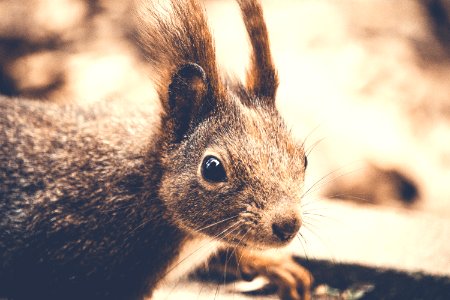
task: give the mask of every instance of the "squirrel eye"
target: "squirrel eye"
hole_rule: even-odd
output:
[[[308,160],[306,156],[304,158],[304,168],[306,169],[308,165]]]
[[[217,158],[213,156],[206,156],[203,161],[202,164],[201,171],[203,178],[207,181],[215,183],[220,182],[224,182],[227,180],[227,176],[224,168],[220,160]]]

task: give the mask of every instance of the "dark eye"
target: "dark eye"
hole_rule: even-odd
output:
[[[308,165],[308,160],[306,156],[304,158],[304,168],[306,169]]]
[[[203,161],[202,164],[201,170],[203,178],[207,181],[215,183],[220,182],[225,182],[227,179],[226,173],[224,168],[220,160],[217,158],[213,156],[206,156]]]

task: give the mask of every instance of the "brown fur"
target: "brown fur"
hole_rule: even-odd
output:
[[[247,73],[247,89],[255,96],[264,99],[273,103],[275,98],[278,85],[278,77],[272,60],[267,29],[263,16],[262,7],[258,1],[254,1],[238,0],[242,12],[242,16],[250,39],[252,49],[250,69]]]
[[[196,1],[170,1],[169,6],[163,6],[144,0],[138,0],[136,33],[143,52],[148,61],[151,63],[155,72],[153,80],[158,83],[158,91],[162,100],[167,98],[168,81],[169,83],[173,74],[179,66],[191,62],[195,62],[203,68],[209,81],[210,86],[216,99],[223,97],[223,88],[221,84],[217,67],[213,39],[209,30],[204,12],[204,8]],[[160,15],[165,10],[166,15]]]
[[[139,34],[144,52],[155,69],[154,75],[163,109],[161,117],[156,119],[154,110],[136,103],[102,102],[89,106],[53,104],[30,100],[0,98],[0,257],[0,297],[60,299],[140,299],[146,294],[150,294],[181,258],[180,251],[189,240],[213,239],[234,247],[258,249],[283,246],[291,240],[302,224],[298,209],[301,196],[306,160],[303,147],[294,141],[274,105],[265,105],[275,101],[276,80],[264,77],[262,73],[272,69],[265,26],[259,34],[256,27],[264,25],[260,6],[254,1],[240,1],[245,16],[258,21],[246,22],[253,45],[261,44],[262,53],[255,48],[250,72],[255,75],[246,89],[238,83],[239,89],[230,89],[222,83],[218,73],[212,40],[200,5],[195,1],[173,1],[167,17],[151,3],[141,12]],[[294,267],[290,266],[262,274],[279,282],[281,272],[290,274],[280,285],[280,295],[290,294],[295,299],[297,285],[308,286],[303,269]],[[221,160],[227,178],[222,182],[208,182],[201,172],[203,159],[210,154]],[[267,266],[280,266],[274,260],[252,260],[255,270],[261,271]]]

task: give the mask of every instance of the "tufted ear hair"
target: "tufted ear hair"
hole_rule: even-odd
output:
[[[274,105],[276,93],[278,85],[278,75],[272,59],[269,40],[268,33],[260,1],[256,0],[237,0],[240,7],[245,26],[250,40],[251,47],[250,66],[247,73],[246,84],[246,88],[249,94],[250,98],[257,99],[258,104],[265,104]]]
[[[211,94],[207,76],[202,67],[194,63],[188,63],[183,65],[173,74],[171,82],[168,89],[168,102],[165,106],[167,118],[166,125],[171,132],[173,136],[172,142],[179,143],[192,127],[193,128],[201,122],[214,107],[215,102]]]

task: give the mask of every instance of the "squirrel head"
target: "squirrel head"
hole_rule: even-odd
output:
[[[159,194],[177,225],[188,232],[202,234],[237,245],[261,248],[283,246],[295,236],[301,225],[299,207],[306,166],[306,159],[303,147],[294,140],[275,107],[274,98],[261,97],[248,93],[243,87],[227,90],[217,99],[214,92],[202,67],[192,62],[184,65],[175,72],[169,87],[168,100],[163,125],[165,147],[161,159],[163,174],[160,186]]]
[[[167,10],[147,0],[139,12],[140,19],[137,34],[142,52],[154,67],[154,79],[164,112],[162,119],[162,148],[160,162],[162,173],[158,193],[174,222],[188,232],[203,234],[235,244],[264,248],[284,245],[295,236],[301,225],[299,207],[306,165],[306,159],[303,147],[295,142],[275,107],[275,98],[278,85],[278,76],[271,57],[268,34],[260,2],[256,0],[237,0],[249,38],[251,48],[250,63],[245,84],[230,82],[223,84],[216,61],[214,44],[202,6],[195,0],[183,1],[172,0]]]

